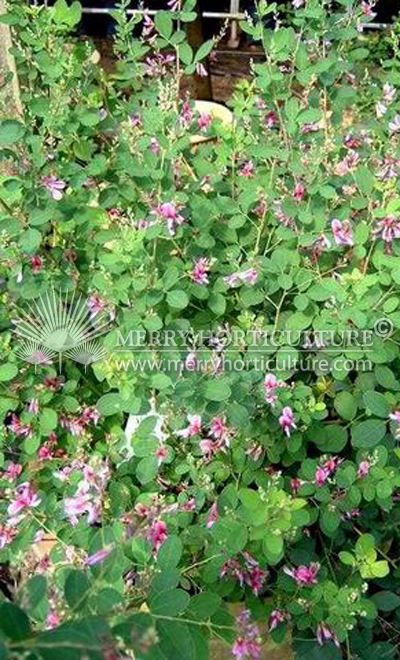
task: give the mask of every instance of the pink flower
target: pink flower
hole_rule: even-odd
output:
[[[217,439],[222,439],[226,434],[229,428],[226,426],[225,419],[220,417],[216,417],[211,419],[210,426],[210,431],[212,436]]]
[[[301,201],[304,199],[305,195],[305,188],[303,184],[301,183],[297,183],[294,190],[294,197],[297,201]]]
[[[210,460],[218,450],[219,448],[218,442],[214,441],[209,438],[199,441],[199,447],[203,455],[206,460]]]
[[[28,424],[23,424],[19,418],[15,415],[13,415],[9,427],[12,431],[16,435],[24,437],[31,437],[32,433],[32,427]]]
[[[208,76],[208,73],[206,69],[202,63],[198,63],[196,67],[196,72],[198,76],[204,77]]]
[[[372,10],[372,6],[368,3],[364,1],[362,1],[361,4],[361,8],[365,16],[366,16],[372,19],[376,17],[377,14]]]
[[[180,8],[180,0],[169,0],[167,3],[168,6],[170,10],[174,12],[179,10]]]
[[[267,373],[265,377],[264,381],[265,401],[272,405],[276,402],[278,398],[277,391],[278,388],[283,386],[284,384],[280,383],[277,379],[275,375],[271,373]]]
[[[357,476],[358,478],[362,478],[368,475],[371,467],[371,463],[369,461],[365,460],[360,462],[358,468]]]
[[[88,298],[87,303],[91,318],[93,318],[107,307],[107,303],[97,294],[93,294]]]
[[[237,285],[243,283],[250,286],[255,284],[258,278],[258,271],[254,268],[250,268],[246,270],[241,272],[236,272],[222,278],[229,288]]]
[[[185,220],[184,217],[179,214],[177,209],[172,203],[168,202],[164,202],[155,209],[155,214],[162,219],[166,221],[168,230],[171,235],[174,235],[176,231],[176,227],[184,223]]]
[[[249,160],[242,165],[240,170],[239,172],[239,176],[250,178],[254,176],[255,171],[254,164],[251,160]]]
[[[39,405],[38,400],[34,398],[30,402],[28,408],[29,413],[33,415],[37,415],[39,411]]]
[[[232,648],[232,652],[236,660],[244,660],[248,658],[252,660],[260,660],[261,657],[262,643],[257,625],[252,622],[249,610],[245,610],[237,617],[236,622],[238,627],[239,635],[235,641]]]
[[[54,612],[50,612],[47,616],[46,621],[46,629],[49,630],[57,627],[61,621],[61,617],[55,613]]]
[[[329,476],[329,471],[320,466],[318,466],[316,470],[315,477],[315,481],[316,485],[320,486],[324,484],[327,480]]]
[[[290,487],[293,493],[296,494],[301,486],[306,483],[306,482],[298,478],[292,478],[290,481]]]
[[[114,548],[114,546],[112,545],[105,548],[99,550],[87,558],[86,563],[89,566],[93,566],[103,562],[110,554]]]
[[[180,124],[183,128],[187,128],[191,124],[193,117],[193,112],[190,106],[190,98],[188,94],[186,94],[185,100],[183,104],[181,113],[179,119]]]
[[[4,474],[4,478],[11,482],[15,480],[19,477],[22,472],[22,465],[18,464],[19,463],[10,462],[8,465],[6,470]]]
[[[152,525],[147,535],[147,539],[149,540],[153,547],[153,551],[156,555],[161,546],[168,537],[168,533],[167,526],[165,522],[161,520],[156,520]]]
[[[166,446],[160,445],[156,450],[154,454],[154,456],[157,460],[159,466],[167,458],[168,454],[168,450]]]
[[[83,514],[87,512],[90,516],[93,512],[93,504],[91,495],[87,492],[78,493],[75,497],[66,498],[64,501],[64,507],[66,515],[69,520],[74,527],[78,522],[78,516]]]
[[[384,101],[388,103],[392,103],[396,95],[396,88],[391,85],[392,84],[386,83],[385,84],[383,88],[383,97]]]
[[[299,586],[311,586],[318,583],[317,576],[321,566],[317,563],[312,563],[308,566],[302,565],[297,568],[291,569],[285,566],[283,569],[285,573],[294,579]]]
[[[160,152],[160,146],[158,142],[155,138],[151,138],[150,143],[150,150],[154,155],[158,155]]]
[[[389,419],[394,421],[398,424],[400,424],[400,410],[397,410],[395,411],[389,415]]]
[[[265,115],[264,122],[264,123],[267,128],[271,128],[276,127],[279,121],[277,113],[274,111],[270,111]]]
[[[188,415],[187,418],[190,424],[186,428],[176,432],[176,435],[182,437],[186,438],[195,436],[201,433],[202,429],[202,420],[201,416],[197,415]]]
[[[191,273],[191,278],[195,284],[200,285],[205,285],[209,284],[208,273],[210,269],[210,263],[208,259],[204,258],[199,258],[195,263]]]
[[[376,105],[375,109],[376,111],[376,115],[378,119],[382,118],[386,113],[387,111],[387,106],[381,102],[378,102]]]
[[[57,201],[61,200],[63,196],[63,191],[66,187],[66,182],[62,180],[58,180],[55,176],[45,176],[41,178],[43,184],[49,191],[53,199]]]
[[[302,7],[305,3],[305,0],[292,0],[292,4],[293,8],[297,9]]]
[[[389,129],[392,133],[396,133],[400,132],[400,115],[398,114],[397,113],[393,121],[389,122]]]
[[[43,266],[43,260],[40,256],[36,255],[32,257],[31,256],[30,262],[33,274],[38,274],[41,270]]]
[[[17,496],[15,500],[8,506],[7,512],[9,516],[14,516],[22,511],[23,509],[36,507],[40,504],[41,500],[33,489],[29,482],[27,482],[20,485],[17,489]]]
[[[132,115],[130,119],[131,121],[131,126],[134,127],[132,128],[141,127],[142,123],[142,121],[141,117],[139,113],[136,113]]]
[[[317,639],[319,644],[322,645],[326,642],[332,641],[336,647],[340,648],[340,644],[338,638],[329,626],[324,623],[318,624],[317,633]]]
[[[218,510],[217,503],[214,503],[209,510],[206,522],[206,526],[209,530],[219,519],[219,515]]]
[[[387,217],[379,221],[377,227],[374,231],[374,236],[381,236],[382,240],[386,242],[386,243],[390,243],[394,240],[400,238],[400,220],[394,216],[387,216]]]
[[[198,127],[199,129],[204,131],[208,129],[212,122],[212,119],[210,115],[206,113],[200,113],[198,119]]]
[[[336,245],[344,245],[353,246],[353,241],[351,227],[349,221],[346,220],[342,222],[340,220],[334,219],[331,224],[333,234]]]
[[[254,268],[250,268],[240,273],[240,278],[242,282],[249,286],[253,285],[257,282],[258,278],[258,271]]]
[[[11,543],[18,533],[18,531],[15,527],[11,526],[4,525],[0,525],[0,550],[4,549],[7,545]]]
[[[282,414],[279,418],[279,423],[284,433],[289,437],[292,429],[296,429],[296,426],[294,416],[292,409],[288,405],[282,409]]]
[[[43,461],[52,459],[53,458],[50,448],[45,445],[44,445],[39,448],[38,453],[38,457],[39,461]]]
[[[273,610],[270,615],[268,622],[268,632],[270,633],[277,628],[280,624],[284,622],[290,618],[288,614],[281,610]]]

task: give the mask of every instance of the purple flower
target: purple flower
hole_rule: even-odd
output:
[[[352,232],[350,222],[346,220],[342,222],[340,220],[334,219],[331,224],[333,236],[336,244],[339,245],[345,245],[352,246],[353,244]]]
[[[200,258],[196,261],[191,273],[191,278],[195,284],[200,285],[205,285],[209,284],[208,273],[210,269],[210,263],[208,259],[204,258]]]
[[[249,160],[242,164],[242,165],[239,172],[239,176],[250,178],[254,176],[255,170],[254,164],[253,161]]]
[[[198,128],[203,131],[206,131],[212,123],[212,119],[210,115],[206,113],[200,113],[198,119]]]
[[[103,562],[110,554],[115,546],[112,545],[105,548],[99,550],[87,558],[86,563],[89,566],[93,566]]]
[[[377,227],[374,231],[374,236],[381,236],[382,240],[389,244],[394,240],[400,238],[400,220],[394,216],[387,216],[387,217],[379,221]]]
[[[282,414],[279,418],[279,423],[284,433],[289,437],[292,429],[296,429],[296,426],[294,416],[292,409],[288,405],[282,409]]]
[[[369,473],[371,466],[371,465],[370,461],[365,460],[360,462],[358,467],[357,476],[358,478],[362,478],[366,477]]]
[[[308,566],[302,565],[297,568],[291,569],[285,566],[283,570],[286,574],[293,578],[300,587],[305,586],[311,586],[317,584],[317,575],[320,569],[320,565],[317,563],[312,563]]]
[[[206,526],[209,530],[219,519],[219,515],[217,505],[218,504],[214,503],[209,510],[206,522]]]
[[[151,138],[149,147],[152,154],[157,155],[160,153],[160,146],[156,138]]]
[[[198,63],[196,67],[196,72],[199,76],[204,77],[208,76],[208,73],[206,69],[202,63]]]
[[[290,615],[285,612],[281,610],[273,610],[270,615],[268,622],[268,632],[270,633],[278,627],[282,623],[290,619]]]
[[[393,121],[389,123],[389,129],[392,133],[396,133],[400,132],[400,115],[398,114],[397,113]]]
[[[340,648],[340,644],[338,639],[336,635],[328,625],[324,623],[318,624],[317,633],[317,639],[319,644],[322,645],[326,642],[332,641],[338,648]]]
[[[58,201],[62,199],[63,195],[63,191],[66,187],[66,182],[58,179],[54,176],[43,176],[42,180],[44,187],[48,189],[53,199]]]
[[[176,231],[176,227],[184,223],[185,220],[183,216],[179,214],[177,207],[173,204],[169,202],[164,202],[155,209],[154,213],[160,218],[166,221],[168,230],[170,235],[174,235]]]
[[[392,103],[396,95],[396,88],[389,84],[390,83],[385,83],[384,87],[383,88],[383,97],[384,101],[388,103]]]

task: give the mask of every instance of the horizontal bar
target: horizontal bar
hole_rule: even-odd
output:
[[[238,13],[208,12],[203,12],[202,15],[205,18],[228,18],[232,20],[244,20],[246,16],[244,13]],[[110,14],[111,10],[108,8],[87,8],[83,7],[81,12],[88,14]],[[129,15],[145,14],[150,15],[156,15],[160,10],[129,9],[125,11]]]
[[[213,12],[206,12],[201,13],[204,18],[216,19],[243,20],[247,17],[245,13]],[[86,14],[101,14],[106,15],[111,13],[112,9],[108,8],[96,8],[82,7],[82,12]],[[361,27],[364,29],[386,29],[390,27],[394,27],[394,24],[382,23],[374,23],[371,22],[367,23],[361,23]],[[126,13],[129,15],[147,14],[148,15],[156,15],[160,10],[130,9],[126,9]],[[36,7],[37,5],[37,0],[34,0]]]

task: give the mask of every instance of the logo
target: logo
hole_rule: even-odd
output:
[[[12,320],[14,327],[12,331],[21,339],[17,354],[21,359],[35,365],[35,372],[38,365],[51,364],[58,356],[59,368],[61,372],[62,359],[63,355],[85,366],[85,372],[88,365],[105,358],[107,354],[105,350],[96,339],[110,330],[111,322],[103,312],[91,310],[88,300],[81,295],[77,298],[74,291],[69,300],[67,291],[64,297],[53,288],[48,292],[27,304],[29,311],[19,310],[17,318]]]

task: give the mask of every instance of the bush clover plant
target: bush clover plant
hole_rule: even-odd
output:
[[[116,67],[109,74],[96,65],[92,45],[72,35],[82,15],[79,3],[59,0],[49,9],[12,1],[4,20],[11,26],[25,114],[0,121],[1,450],[0,497],[0,658],[65,659],[207,660],[211,638],[226,640],[236,660],[260,659],[265,636],[279,644],[290,638],[297,660],[397,658],[400,637],[400,452],[398,446],[400,423],[400,78],[396,54],[381,67],[368,68],[369,49],[359,25],[373,17],[373,5],[355,0],[296,0],[282,22],[275,4],[257,3],[255,14],[241,26],[264,51],[265,61],[252,64],[251,78],[240,82],[231,101],[234,122],[229,126],[195,109],[193,99],[183,92],[185,77],[203,72],[217,42],[209,40],[195,52],[186,40],[185,25],[195,19],[194,0],[178,0],[155,16],[126,17],[127,0],[114,11]],[[113,325],[100,341],[108,357],[87,366],[71,361],[22,362],[11,320],[52,288],[68,296],[75,290],[86,299],[89,319],[101,314]],[[168,333],[180,341],[136,347],[126,338]],[[124,429],[137,415],[142,420],[129,435]],[[137,359],[153,361],[157,368],[138,368]],[[331,339],[346,334],[356,340],[346,344]],[[264,332],[280,339],[265,344]],[[208,139],[194,145],[196,134]],[[7,100],[2,91],[3,117]]]

